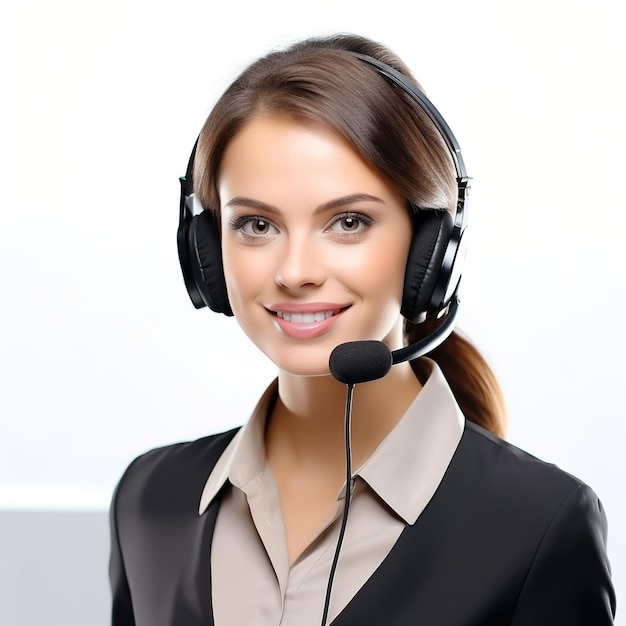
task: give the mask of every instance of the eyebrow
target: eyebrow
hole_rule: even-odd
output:
[[[379,197],[364,193],[355,193],[328,201],[317,207],[314,212],[316,215],[323,212],[359,202],[369,201],[383,204],[385,202]],[[260,210],[277,215],[280,214],[280,210],[273,206],[258,200],[239,196],[235,196],[223,206],[228,207],[235,206]]]

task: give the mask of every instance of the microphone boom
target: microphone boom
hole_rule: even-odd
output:
[[[425,355],[440,345],[452,332],[455,326],[459,305],[459,298],[455,295],[451,300],[446,318],[437,329],[419,341],[403,348],[391,352],[383,342],[370,340],[348,342],[339,345],[332,350],[329,360],[329,365],[332,376],[340,382],[350,385],[376,380],[385,376],[393,365]]]

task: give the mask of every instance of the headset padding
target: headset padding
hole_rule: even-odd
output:
[[[436,312],[441,303],[433,303],[432,299],[438,280],[446,280],[449,278],[440,276],[444,257],[453,229],[453,219],[449,212],[443,210],[421,209],[415,221],[413,239],[407,262],[404,285],[403,299],[401,313],[407,319],[414,322],[422,321],[424,312]]]
[[[229,303],[224,275],[219,232],[212,213],[206,210],[192,219],[189,229],[189,241],[192,270],[198,288],[208,307],[216,312],[232,316],[233,314]]]

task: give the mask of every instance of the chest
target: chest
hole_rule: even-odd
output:
[[[380,555],[371,572],[358,581],[356,589],[342,590],[339,582],[336,598],[346,594],[332,621],[333,626],[347,626],[379,623],[391,626],[412,624],[470,626],[502,626],[509,623],[527,568],[522,545],[516,554],[515,537],[493,537],[486,533],[480,534],[467,517],[463,520],[444,504],[438,506],[434,502],[414,524],[403,529],[386,554]],[[232,608],[242,604],[245,584],[240,570],[225,573],[217,570],[212,554],[219,542],[215,541],[219,504],[217,500],[203,516],[180,514],[146,528],[132,538],[133,549],[127,551],[126,565],[135,610],[136,626],[203,626],[251,622],[231,621]],[[234,579],[232,600],[220,607],[213,602],[215,586]],[[353,580],[349,564],[354,561],[349,550],[340,557],[338,580]],[[231,563],[242,548],[233,545],[227,558],[217,559],[221,563]],[[310,597],[321,615],[322,600],[318,589]],[[276,572],[267,568],[267,579],[281,588]],[[317,574],[323,588],[328,571],[325,565]],[[365,543],[373,537],[366,534],[355,543]],[[268,596],[276,597],[276,590],[269,589]],[[249,567],[244,558],[241,568]],[[267,623],[278,624],[271,618]]]
[[[295,560],[289,560],[289,548],[279,508],[266,501],[259,503],[232,487],[223,494],[212,543],[211,562],[213,608],[216,624],[235,624],[318,626],[320,619],[343,512],[343,499],[335,500],[333,513],[316,528]],[[348,529],[342,546],[340,564],[335,577],[329,614],[331,619],[340,613],[379,566],[393,547],[404,528],[404,522],[380,503],[371,491],[356,488],[353,496]]]

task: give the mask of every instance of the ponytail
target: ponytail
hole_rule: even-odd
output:
[[[449,384],[457,402],[466,418],[470,421],[484,428],[499,437],[504,437],[506,428],[506,411],[503,393],[493,372],[483,357],[470,341],[460,335],[458,331],[454,331],[442,344],[427,355],[438,364]],[[432,331],[437,325],[436,321],[428,320],[418,326],[407,321],[405,331],[409,343],[413,343]],[[425,361],[420,358],[410,363],[420,382],[425,383],[430,369]]]

